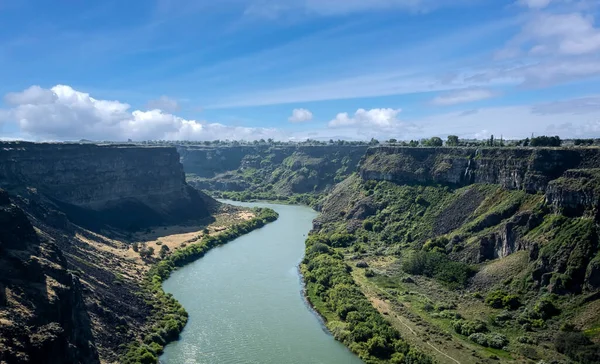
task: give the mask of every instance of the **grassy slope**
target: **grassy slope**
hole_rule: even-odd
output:
[[[588,293],[581,284],[590,260],[598,252],[597,234],[594,223],[589,218],[570,218],[552,215],[545,209],[543,196],[526,194],[520,191],[507,191],[492,185],[477,185],[455,190],[440,186],[401,186],[386,182],[362,182],[358,177],[352,177],[335,190],[325,203],[321,223],[321,233],[330,236],[351,233],[352,241],[337,251],[344,255],[347,266],[354,267],[358,261],[366,261],[371,268],[365,269],[355,268],[352,274],[362,291],[405,337],[411,343],[425,350],[433,344],[445,354],[429,350],[440,362],[456,362],[448,356],[463,362],[483,362],[492,358],[510,362],[525,362],[542,359],[566,358],[555,351],[554,337],[564,323],[572,323],[591,337],[596,339],[600,317],[595,300],[583,302]],[[475,258],[483,239],[500,235],[506,223],[523,214],[535,223],[511,226],[523,248],[538,245],[539,255],[530,259],[528,251],[481,263]],[[488,338],[498,334],[505,336],[509,343],[496,349],[479,345],[453,328],[456,321],[471,322],[482,320]],[[416,255],[433,256],[437,258],[424,260],[422,274],[411,277],[417,284],[407,283],[406,262]],[[511,309],[491,307],[484,298],[498,290],[500,299],[508,296],[521,304]],[[352,215],[361,204],[370,204],[375,207],[370,217]],[[460,267],[472,268],[477,272],[470,280],[452,279],[457,273],[465,272]],[[550,315],[544,314],[543,307],[548,300],[560,310]],[[423,335],[414,335],[407,327],[425,328]],[[540,273],[548,275],[541,280]]]

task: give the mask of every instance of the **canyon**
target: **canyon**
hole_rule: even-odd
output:
[[[90,144],[1,142],[0,153],[0,362],[36,362],[46,351],[65,362],[120,362],[133,342],[150,349],[148,337],[163,315],[172,315],[156,302],[143,277],[162,261],[155,253],[146,261],[133,249],[134,243],[150,241],[154,249],[170,243],[170,254],[255,216],[250,212],[222,205],[207,195],[310,203],[321,212],[313,223],[302,268],[307,281],[307,296],[334,336],[367,362],[388,363],[405,359],[428,363],[427,352],[440,362],[495,362],[557,359],[594,362],[599,338],[600,256],[598,233],[600,193],[600,148],[440,148],[354,145],[156,146],[129,144]],[[579,355],[557,344],[557,340],[586,333]],[[476,322],[493,322],[478,336],[458,328]],[[490,306],[496,291],[520,304]],[[494,352],[487,343],[500,336],[507,340]],[[535,310],[548,302],[558,311],[546,315]],[[175,245],[167,239],[175,226],[180,237]],[[344,301],[346,292],[352,296],[355,304]],[[573,331],[560,331],[565,324]]]

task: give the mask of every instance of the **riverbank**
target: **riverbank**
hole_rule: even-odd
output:
[[[165,347],[164,353],[159,359],[165,363],[197,363],[202,364],[217,363],[306,364],[329,363],[360,364],[364,363],[329,334],[302,295],[302,281],[298,273],[298,266],[303,257],[305,240],[317,213],[308,207],[261,203],[244,203],[222,201],[246,208],[258,206],[271,208],[280,214],[277,221],[254,232],[240,237],[233,242],[212,251],[202,259],[175,272],[163,285],[165,292],[171,293],[186,309],[189,314],[189,321],[179,340]]]
[[[162,354],[164,346],[177,339],[188,321],[188,314],[180,303],[170,295],[165,293],[162,287],[162,282],[166,280],[174,270],[202,257],[213,248],[227,243],[242,235],[262,227],[278,218],[278,214],[273,209],[257,209],[255,217],[250,220],[234,225],[219,235],[203,237],[200,242],[189,245],[176,251],[171,255],[151,267],[143,281],[143,290],[144,298],[151,303],[154,309],[153,319],[154,323],[149,333],[141,342],[137,340],[130,344],[126,353],[123,358],[123,363],[127,364],[148,363],[154,363],[158,361],[158,355]]]
[[[232,191],[202,191],[205,193],[216,199],[223,199],[241,202],[263,202],[275,204],[296,205],[306,206],[318,211],[321,202],[325,196],[325,194],[310,193],[300,194],[283,195],[270,192],[252,192],[246,191],[242,192]]]

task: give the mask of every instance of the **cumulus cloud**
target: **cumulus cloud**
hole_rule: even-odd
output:
[[[433,105],[440,106],[446,106],[472,102],[491,98],[497,95],[494,91],[486,89],[465,89],[463,90],[459,90],[443,94],[434,98],[431,102]]]
[[[175,112],[180,110],[180,106],[177,100],[171,98],[167,96],[163,95],[157,99],[151,100],[147,103],[147,109],[157,109],[168,112]]]
[[[36,85],[37,86],[32,86],[22,92],[12,92],[7,94],[4,98],[6,103],[13,105],[27,104],[50,103],[54,101],[58,97],[52,90],[44,89]]]
[[[312,112],[306,109],[300,108],[302,109],[294,109],[291,116],[288,118],[289,122],[296,123],[311,121],[313,119],[313,115]]]
[[[21,132],[34,138],[46,138],[62,140],[69,139],[122,140],[130,138],[136,140],[160,139],[175,140],[247,139],[253,140],[266,137],[282,139],[283,135],[275,129],[255,128],[228,126],[216,123],[205,123],[194,120],[190,120],[156,109],[146,111],[138,110],[130,110],[130,105],[122,102],[96,99],[85,93],[66,85],[58,85],[49,89],[33,86],[23,91],[7,94],[5,99],[12,107],[4,110],[0,109],[0,117],[3,121],[16,122]]]
[[[391,128],[399,124],[398,116],[402,109],[393,109],[389,108],[365,110],[361,108],[357,110],[353,116],[351,116],[346,112],[337,114],[336,118],[329,122],[329,127],[346,127],[350,126],[384,128]]]

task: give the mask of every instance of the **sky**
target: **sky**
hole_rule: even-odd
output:
[[[273,138],[278,140],[331,139],[365,140],[370,138],[407,140],[452,134],[464,138],[523,138],[533,135],[559,135],[564,138],[600,137],[600,0],[157,0],[0,0],[0,139],[51,140],[195,140],[236,139],[251,140]]]

